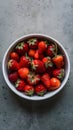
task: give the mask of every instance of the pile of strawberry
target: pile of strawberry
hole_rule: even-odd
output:
[[[9,80],[13,83],[16,89],[21,92],[25,92],[23,93],[29,96],[36,95],[42,96],[46,93],[50,91],[51,91],[55,90],[59,88],[61,84],[63,79],[64,79],[64,58],[59,49],[56,43],[51,43],[51,42],[47,40],[43,40],[35,38],[32,38],[27,40],[19,43],[15,46],[10,54],[8,62],[8,76]]]

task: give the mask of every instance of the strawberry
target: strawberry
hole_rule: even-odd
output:
[[[42,60],[46,68],[46,69],[50,76],[52,76],[53,71],[54,67],[53,63],[52,62],[50,57],[48,55],[46,58],[45,56]]]
[[[44,57],[42,60],[45,65],[46,68],[54,66],[53,65],[53,64],[50,57],[48,56],[49,57]]]
[[[33,60],[31,64],[33,70],[38,73],[43,73],[47,70],[46,69],[43,62],[40,60]]]
[[[25,87],[25,83],[24,80],[19,79],[15,82],[15,86],[18,91],[23,91],[24,87]]]
[[[29,73],[27,76],[27,80],[28,84],[33,85],[35,85],[39,83],[40,79],[40,75],[36,74],[36,75],[33,73]]]
[[[64,59],[62,55],[56,55],[56,56],[52,58],[53,63],[55,64],[57,68],[61,68],[64,64]]]
[[[43,54],[39,54],[38,50],[37,49],[34,55],[34,58],[37,59],[43,59],[44,55]]]
[[[48,54],[46,55],[52,57],[56,55],[57,51],[57,46],[53,44],[49,45],[48,45],[46,54]]]
[[[51,90],[55,90],[59,88],[61,83],[60,80],[54,77],[53,76],[50,80],[50,85],[52,86],[48,89]]]
[[[46,92],[47,90],[43,84],[40,84],[36,86],[35,89],[35,93],[40,96],[43,96]]]
[[[38,45],[38,50],[39,54],[43,53],[43,51],[44,53],[47,47],[47,45],[45,41],[40,41]]]
[[[58,69],[54,69],[53,74],[53,76],[61,80],[64,78],[64,69],[62,68]]]
[[[35,52],[35,50],[31,49],[28,51],[28,54],[29,56],[34,58]]]
[[[39,59],[39,55],[38,50],[36,50],[34,56],[35,59]]]
[[[24,90],[25,94],[29,96],[32,96],[34,93],[34,87],[30,85],[25,85]]]
[[[20,60],[19,65],[21,68],[24,67],[29,67],[30,63],[30,60],[28,56],[21,56]]]
[[[48,90],[50,87],[50,77],[48,73],[46,73],[41,76],[41,80]]]
[[[19,56],[24,55],[27,51],[28,53],[28,44],[23,42],[22,42],[18,43],[18,44],[15,48],[15,49]]]
[[[15,71],[19,69],[19,65],[17,61],[13,59],[10,59],[8,62],[8,69],[11,71]]]
[[[10,54],[10,58],[15,60],[18,61],[19,61],[19,55],[15,52],[11,52]]]
[[[18,73],[20,77],[20,78],[25,79],[29,73],[29,69],[24,67],[25,68],[20,68],[18,71]]]
[[[29,48],[32,49],[37,49],[38,45],[38,40],[36,38],[32,38],[28,40],[27,43],[29,44]]]
[[[14,73],[10,73],[8,76],[9,80],[14,83],[17,81],[18,77],[18,73],[16,72],[12,72]]]

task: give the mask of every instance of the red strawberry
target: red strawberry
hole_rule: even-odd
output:
[[[20,91],[24,91],[23,90],[25,86],[25,84],[24,80],[18,79],[15,84],[16,89]]]
[[[61,80],[64,78],[64,69],[62,68],[58,69],[54,69],[53,74],[53,76]]]
[[[46,68],[51,67],[53,67],[53,64],[50,57],[48,56],[49,57],[44,57],[42,60],[45,65]]]
[[[42,96],[46,93],[47,89],[45,88],[43,84],[40,84],[36,86],[35,89],[35,93],[40,96]]]
[[[35,50],[31,49],[29,49],[28,53],[29,57],[30,57],[34,58],[35,52]]]
[[[23,42],[22,42],[18,43],[18,44],[15,49],[16,51],[19,55],[20,56],[25,54],[28,50],[28,44]]]
[[[47,47],[47,45],[45,41],[40,41],[38,45],[38,50],[39,54],[43,53],[43,51],[44,53]]]
[[[28,40],[27,43],[29,44],[29,48],[32,49],[37,49],[38,45],[38,40],[36,38],[32,38]]]
[[[50,57],[44,57],[42,60],[44,63],[48,73],[50,74],[51,77],[53,72],[54,67]]]
[[[53,63],[55,64],[57,68],[61,68],[64,64],[64,59],[62,55],[56,55],[56,56],[52,58]]]
[[[10,74],[9,73],[8,77],[11,82],[15,83],[17,81],[18,77],[18,73],[16,72],[14,72]]]
[[[30,63],[30,61],[29,57],[25,56],[22,56],[20,59],[19,65],[21,66],[19,67],[29,67]]]
[[[39,54],[37,49],[34,56],[35,59],[39,59]]]
[[[19,57],[17,53],[15,52],[11,52],[10,54],[10,58],[15,60],[18,61],[19,61]]]
[[[24,67],[25,68],[20,68],[18,71],[18,73],[20,77],[20,78],[25,79],[29,73],[29,69]]]
[[[18,62],[13,59],[10,59],[8,62],[8,69],[11,71],[15,71],[19,69],[19,65]]]
[[[40,60],[33,60],[31,64],[32,66],[32,68],[35,72],[40,73],[44,73],[46,69],[43,62]]]
[[[52,86],[48,89],[52,91],[53,90],[55,90],[59,88],[61,84],[60,80],[54,77],[53,76],[50,80],[50,85]]]
[[[48,46],[46,54],[48,54],[46,55],[52,57],[56,55],[57,51],[57,46],[56,46],[53,44],[52,44]]]
[[[50,87],[50,77],[48,73],[46,73],[42,75],[41,80],[48,90]]]
[[[36,50],[34,57],[36,59],[41,59],[45,56],[43,54],[39,54],[38,50]]]
[[[25,94],[29,96],[32,96],[34,93],[34,87],[30,85],[25,85],[24,90]]]
[[[33,85],[34,85],[38,84],[40,80],[40,76],[38,74],[36,75],[33,73],[31,73],[27,75],[27,80],[28,84]]]

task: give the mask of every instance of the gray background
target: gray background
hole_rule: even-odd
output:
[[[55,38],[60,41],[65,48],[69,55],[70,59],[71,67],[71,71],[69,79],[63,90],[56,96],[52,98],[49,100],[38,102],[32,102],[25,100],[22,99],[16,96],[8,87],[5,82],[2,73],[2,69],[0,72],[0,130],[72,130],[73,128],[73,66],[72,68],[73,62],[73,0],[0,0],[0,68],[2,68],[2,62],[3,56],[6,50],[11,43],[18,38],[23,35],[31,33],[41,33],[49,35]]]

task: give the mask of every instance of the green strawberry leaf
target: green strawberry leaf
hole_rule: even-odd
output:
[[[22,43],[18,43],[18,46],[17,44],[16,49],[23,49],[24,43],[25,42],[20,42]]]
[[[42,96],[47,92],[45,91],[41,90],[43,91],[36,93],[40,96]]]
[[[30,44],[28,45],[34,45],[35,43],[36,41],[37,43],[37,39],[35,38],[31,38],[33,39],[30,39],[26,42]]]
[[[34,90],[27,90],[25,93],[26,95],[31,96],[34,94]]]

